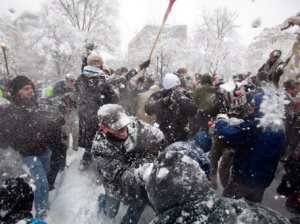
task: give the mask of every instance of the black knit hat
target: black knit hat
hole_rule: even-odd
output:
[[[32,85],[34,88],[32,81],[28,78],[24,76],[18,76],[14,78],[10,83],[10,88],[9,88],[11,95],[16,95],[20,89],[22,89],[24,86],[28,85]]]

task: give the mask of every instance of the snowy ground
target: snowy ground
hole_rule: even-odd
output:
[[[119,223],[125,212],[127,207],[121,205],[120,212],[114,220],[108,220],[98,214],[98,209],[97,200],[99,195],[105,191],[102,186],[96,184],[96,169],[95,164],[86,171],[82,171],[78,170],[79,165],[83,152],[83,148],[76,152],[68,149],[67,165],[68,164],[64,171],[60,173],[56,181],[55,187],[56,189],[50,192],[50,209],[46,221],[50,224],[60,224],[58,223],[71,224],[77,223],[86,224],[108,224]],[[150,208],[146,208],[145,213],[139,223],[148,223],[154,217],[154,213]]]
[[[108,220],[98,214],[97,198],[104,190],[102,186],[96,184],[96,175],[95,164],[89,170],[83,171],[78,170],[80,160],[83,153],[83,149],[79,149],[78,151],[68,150],[67,164],[68,164],[64,171],[59,174],[55,185],[56,189],[50,192],[50,210],[46,220],[48,224],[61,224],[59,223],[70,224],[76,223],[85,224],[110,224],[119,223],[127,208],[128,207],[122,205],[119,213],[116,218],[112,220]],[[288,212],[285,207],[285,203],[286,199],[276,193],[276,189],[281,179],[283,172],[282,164],[280,164],[274,180],[270,187],[266,190],[262,204],[279,212],[284,216],[288,218],[295,216],[295,215]],[[2,172],[2,176],[10,176],[9,169],[3,170],[2,165],[9,166],[11,170],[17,167],[21,170],[20,158],[11,150],[1,150],[0,155],[2,162],[0,166]],[[146,208],[142,218],[140,224],[148,223],[154,217],[154,213],[150,208]],[[219,186],[217,193],[220,195],[223,189]]]

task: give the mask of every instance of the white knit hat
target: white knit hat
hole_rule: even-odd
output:
[[[163,81],[163,87],[166,89],[170,89],[177,86],[181,85],[180,79],[174,74],[170,73],[167,73],[164,78]]]

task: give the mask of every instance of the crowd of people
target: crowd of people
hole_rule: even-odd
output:
[[[88,56],[83,59],[81,74],[77,77],[70,73],[65,78],[44,89],[40,97],[33,82],[27,77],[20,75],[9,81],[1,88],[0,121],[0,145],[3,149],[9,146],[19,152],[35,184],[34,192],[22,178],[5,180],[0,189],[0,223],[15,223],[22,219],[29,223],[44,223],[49,207],[49,191],[54,190],[57,173],[65,168],[68,148],[77,151],[79,147],[85,149],[79,168],[80,172],[90,169],[93,162],[97,163],[97,182],[103,185],[105,193],[98,196],[99,215],[112,220],[119,212],[120,203],[130,205],[120,223],[138,223],[146,205],[152,207],[156,214],[154,223],[245,223],[297,223],[297,217],[290,221],[278,213],[260,205],[266,188],[272,183],[279,161],[284,162],[286,172],[278,188],[278,193],[287,197],[286,207],[293,213],[300,214],[299,153],[299,104],[294,99],[300,91],[300,82],[293,80],[285,80],[282,89],[278,84],[286,63],[281,60],[281,50],[271,51],[269,60],[258,70],[257,74],[237,74],[227,80],[221,79],[219,75],[196,73],[192,79],[186,68],[179,68],[175,73],[166,73],[160,83],[152,74],[141,75],[141,71],[146,70],[152,61],[147,60],[135,69],[129,70],[123,67],[114,71],[108,68],[100,55],[91,51],[94,45],[87,45]],[[266,116],[267,101],[276,104],[273,111],[277,116]],[[218,175],[224,188],[222,198],[216,195]],[[31,212],[33,203],[35,207],[35,219]]]

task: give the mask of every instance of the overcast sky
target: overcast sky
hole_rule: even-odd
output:
[[[190,25],[194,24],[196,15],[200,13],[202,8],[208,9],[206,10],[222,7],[226,7],[233,11],[238,13],[237,23],[240,27],[239,32],[243,44],[249,44],[260,31],[265,28],[280,24],[289,16],[294,16],[300,9],[300,0],[176,0],[171,13],[168,19],[168,23],[175,24],[185,24]],[[169,0],[120,0],[121,5],[120,20],[120,25],[123,43],[123,49],[126,49],[126,45],[145,24],[153,24],[160,25],[163,16],[169,2]],[[0,0],[0,15],[7,13],[9,8],[14,8],[18,14],[25,10],[38,11],[41,3],[47,0]],[[262,22],[261,26],[257,28],[252,28],[251,25],[252,21],[260,16]]]

